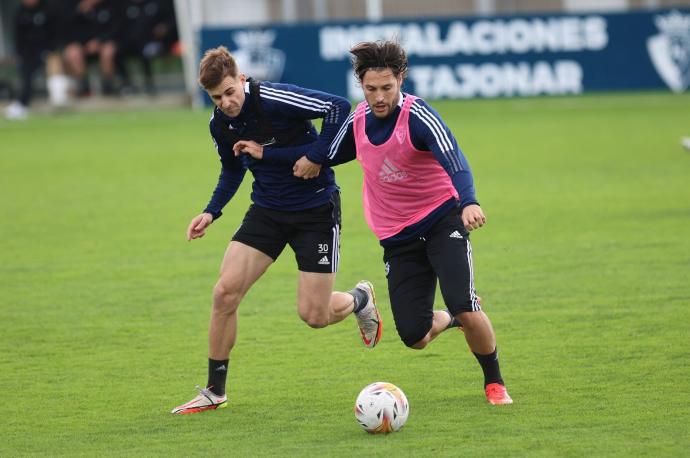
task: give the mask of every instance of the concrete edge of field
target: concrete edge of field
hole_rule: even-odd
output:
[[[171,93],[151,95],[134,95],[114,97],[93,96],[71,100],[68,105],[61,107],[51,106],[47,99],[38,98],[32,101],[28,111],[29,115],[34,114],[47,114],[63,112],[83,112],[87,113],[127,111],[136,110],[148,110],[191,107],[191,101],[189,95],[185,93]],[[4,117],[6,108],[10,105],[10,101],[1,101],[0,106],[0,116]]]

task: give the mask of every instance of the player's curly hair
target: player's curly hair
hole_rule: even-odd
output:
[[[348,51],[352,54],[352,63],[355,75],[358,79],[361,82],[367,70],[374,69],[390,69],[396,78],[401,74],[403,79],[407,77],[408,63],[406,52],[397,41],[375,41],[373,42],[364,42],[357,44]]]
[[[198,83],[206,90],[210,90],[219,86],[224,79],[228,76],[236,78],[238,74],[238,67],[234,58],[230,53],[227,48],[223,46],[207,50],[200,62]]]

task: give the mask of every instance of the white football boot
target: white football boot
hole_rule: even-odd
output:
[[[197,396],[190,401],[173,409],[170,413],[175,414],[186,414],[197,413],[209,410],[213,410],[227,407],[227,395],[219,396],[215,394],[207,388],[203,389],[196,385],[196,389],[200,392]]]
[[[358,324],[362,340],[365,346],[372,349],[380,340],[382,332],[382,323],[379,312],[376,306],[376,300],[373,286],[369,281],[363,280],[356,285],[356,288],[364,291],[367,295],[367,303],[359,312],[355,314]]]

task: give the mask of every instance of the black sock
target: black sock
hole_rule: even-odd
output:
[[[357,313],[362,310],[367,303],[368,297],[367,293],[363,289],[355,288],[348,293],[353,296],[354,300],[354,304],[353,313]]]
[[[498,359],[497,348],[491,354],[485,355],[481,355],[473,352],[483,371],[484,375],[484,384],[485,386],[492,383],[498,383],[504,386],[504,382],[501,376]]]
[[[228,369],[229,361],[228,359],[224,360],[214,360],[210,358],[208,360],[208,380],[206,388],[210,389],[215,394],[222,397],[225,393],[226,378]]]

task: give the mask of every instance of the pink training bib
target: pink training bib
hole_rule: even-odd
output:
[[[359,104],[355,112],[353,127],[357,158],[363,170],[363,204],[366,221],[380,241],[398,233],[408,226],[420,221],[443,203],[452,197],[458,198],[458,194],[448,174],[430,151],[420,151],[414,147],[410,138],[409,121],[410,108],[416,97],[407,94],[405,98],[392,135],[386,142],[378,146],[372,144],[367,137],[365,129],[365,112],[367,105],[366,101]]]

